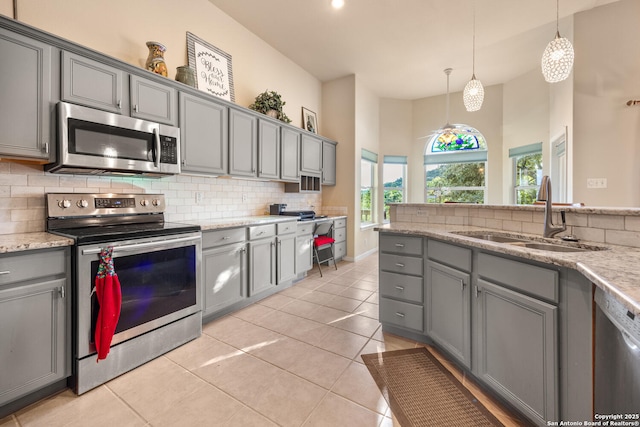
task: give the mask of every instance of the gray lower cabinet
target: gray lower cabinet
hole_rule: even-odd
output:
[[[419,237],[414,237],[386,234],[380,234],[379,277],[380,294],[379,317],[381,323],[412,332],[422,333],[424,329],[423,272],[423,239]],[[421,289],[418,293],[416,288]]]
[[[283,127],[281,127],[281,159],[280,180],[288,182],[300,182],[300,140],[301,136],[299,131],[297,131]]]
[[[301,139],[301,162],[300,169],[303,174],[309,174],[320,175],[322,171],[322,155],[323,141],[320,139],[306,134],[302,134]]]
[[[296,277],[296,235],[298,230],[297,221],[289,221],[276,224],[277,235],[276,239],[277,249],[276,257],[277,261],[277,284],[280,284],[291,281]]]
[[[313,267],[313,236],[312,234],[316,224],[309,222],[300,222],[297,227],[295,262],[295,267],[296,275],[300,275],[312,269]]]
[[[55,140],[55,128],[52,124],[54,105],[52,93],[55,81],[52,72],[52,59],[54,48],[48,45],[0,28],[0,50],[2,57],[0,64],[0,99],[2,99],[2,112],[0,116],[0,127],[2,134],[0,141],[0,156],[5,157],[49,160]]]
[[[269,121],[258,118],[258,177],[278,180],[280,177],[280,151],[281,147],[280,142],[280,126]]]
[[[181,169],[183,173],[188,172],[212,175],[226,175],[228,171],[228,108],[224,105],[213,102],[204,98],[180,92],[179,97],[179,123],[181,135],[181,154],[182,162]]]
[[[229,111],[229,174],[233,176],[253,177],[257,177],[257,168],[258,118],[252,114],[232,108]]]
[[[0,257],[0,330],[0,406],[29,394],[63,379],[71,375],[71,318],[70,314],[71,302],[71,290],[67,274],[69,266],[69,250],[60,249],[7,254]]]
[[[479,253],[477,267],[478,277],[475,292],[475,373],[492,389],[513,404],[526,415],[540,425],[545,425],[548,420],[560,419],[559,402],[559,376],[558,353],[559,317],[557,304],[559,300],[559,271],[485,253]]]
[[[276,270],[276,230],[275,225],[270,225],[249,227],[249,283],[249,294],[252,296],[275,287],[277,283]]]
[[[471,367],[471,346],[470,293],[471,283],[469,274],[433,261],[428,261],[426,267],[425,282],[426,286],[425,315],[426,334],[466,367]]]
[[[245,239],[246,232],[245,228],[237,228],[203,233],[203,251],[202,255],[204,300],[203,307],[203,317],[219,312],[232,305],[248,297],[247,276],[248,257]]]
[[[327,141],[323,141],[322,154],[322,186],[332,186],[336,185],[336,143]]]
[[[347,228],[346,230],[347,222],[347,218],[339,218],[334,220],[333,236],[335,240],[334,249],[334,254],[336,261],[339,261],[345,257],[347,252]]]

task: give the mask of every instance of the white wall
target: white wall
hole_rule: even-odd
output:
[[[539,142],[543,142],[543,172],[548,175],[549,166],[548,162],[549,120],[549,84],[545,82],[540,70],[537,68],[508,82],[503,85],[503,166],[502,199],[505,204],[515,203],[513,192],[513,163],[509,157],[509,149]]]
[[[576,52],[574,75],[574,130],[573,135],[574,192],[573,199],[591,206],[623,206],[640,207],[640,115],[640,106],[630,107],[625,105],[628,100],[640,98],[640,0],[624,0],[575,15],[574,24],[574,45]],[[607,178],[608,189],[586,189],[586,178]]]

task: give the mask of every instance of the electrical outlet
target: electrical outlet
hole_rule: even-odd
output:
[[[243,193],[242,196],[242,200],[243,204],[245,201],[246,203],[248,199],[248,195],[245,193]]]
[[[203,193],[201,192],[195,192],[195,203],[197,204],[201,204],[203,201]]]
[[[417,209],[416,216],[427,216],[427,210],[425,209]]]
[[[607,179],[605,178],[588,178],[587,181],[587,188],[590,189],[600,189],[607,188]]]

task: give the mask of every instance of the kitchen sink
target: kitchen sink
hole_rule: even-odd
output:
[[[571,244],[553,243],[537,241],[530,237],[514,235],[498,232],[476,231],[463,231],[452,233],[472,238],[499,243],[503,243],[512,246],[527,247],[525,248],[555,252],[581,252],[605,250],[608,248],[603,247],[579,244]]]
[[[588,251],[594,249],[589,249],[585,248],[570,246],[566,246],[554,244],[533,242],[515,242],[510,244],[513,246],[520,246],[528,248],[556,252],[583,252]],[[595,250],[599,250],[599,248]]]

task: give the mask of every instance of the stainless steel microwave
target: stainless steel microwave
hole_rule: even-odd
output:
[[[158,177],[180,173],[180,128],[111,113],[59,101],[57,108],[58,142],[56,162],[45,166],[45,170],[54,173],[72,174],[141,175]]]

